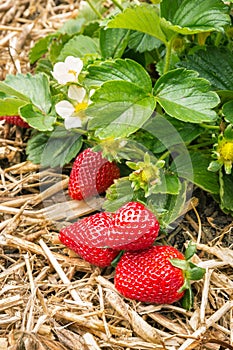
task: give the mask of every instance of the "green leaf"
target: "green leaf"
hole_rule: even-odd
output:
[[[72,56],[81,58],[88,54],[94,54],[99,53],[98,44],[97,46],[96,40],[93,39],[87,36],[81,35],[76,35],[67,42],[62,49],[59,56],[58,55],[57,61],[64,61],[67,56]]]
[[[46,131],[53,130],[53,125],[56,120],[56,116],[46,115],[43,114],[39,111],[34,109],[34,107],[32,104],[28,104],[19,108],[19,110],[20,114],[25,121],[32,127],[40,131]]]
[[[142,32],[150,35],[160,40],[166,44],[166,37],[160,26],[160,22],[161,20],[158,13],[157,7],[153,5],[145,4],[141,4],[132,8],[128,8],[121,13],[120,13],[114,18],[108,22],[108,28],[121,28],[134,30]]]
[[[37,63],[36,67],[35,72],[38,73],[42,72],[46,74],[52,78],[53,78],[52,74],[51,73],[53,70],[53,66],[50,60],[41,58],[41,59],[38,60]]]
[[[196,244],[190,241],[185,251],[185,259],[187,260],[191,259],[196,252],[197,248],[196,250]]]
[[[143,126],[144,130],[148,131],[151,135],[145,135],[145,131],[142,135],[146,139],[142,139],[143,144],[150,148],[155,154],[163,152],[167,149],[172,150],[178,145],[183,144],[186,150],[186,147],[184,143],[188,144],[196,138],[203,132],[203,128],[201,128],[198,124],[186,123],[181,121],[165,115],[163,116],[156,114],[155,118],[151,119]],[[148,136],[155,137],[151,140]],[[140,143],[140,137],[139,140]]]
[[[53,33],[52,35],[48,35],[38,40],[35,44],[30,50],[29,55],[30,64],[34,64],[37,60],[43,56],[48,50],[49,45],[54,36]]]
[[[185,61],[181,61],[178,65],[198,72],[200,76],[206,79],[211,83],[212,87],[216,90],[233,90],[233,68],[232,53],[229,49],[225,48],[211,47],[206,47],[205,50],[198,50],[194,55],[189,55]]]
[[[79,152],[82,146],[82,136],[74,132],[65,130],[64,128],[58,127],[51,133],[46,134],[44,133],[38,133],[32,136],[29,140],[27,144],[26,152],[29,160],[36,164],[41,164],[41,166],[48,166],[52,168],[59,166],[61,167],[70,162]]]
[[[181,188],[181,184],[178,177],[177,176],[173,174],[166,173],[159,179],[161,179],[161,183],[154,186],[153,189],[153,193],[164,193],[168,194],[177,195],[179,192]]]
[[[201,32],[219,31],[223,31],[225,26],[230,24],[230,16],[225,12],[229,11],[227,6],[220,0],[202,0],[201,2],[198,0],[173,0],[171,5],[171,0],[163,0],[160,5],[161,13],[161,17],[165,17],[163,23],[165,28],[168,28],[174,31],[182,34],[187,35],[193,34]]]
[[[123,177],[114,181],[116,182],[108,188],[106,192],[106,200],[103,205],[104,209],[110,212],[114,212],[124,204],[133,200],[134,192],[132,188],[131,183],[128,179]]]
[[[0,116],[5,116],[18,115],[19,113],[19,108],[27,103],[26,101],[14,98],[3,98],[5,99],[0,99]]]
[[[38,108],[44,113],[49,113],[51,106],[51,100],[49,84],[48,78],[45,74],[41,73],[37,74],[34,76],[29,73],[25,75],[23,74],[12,75],[8,75],[5,81],[5,83],[29,98],[34,105]]]
[[[232,173],[228,175],[226,174],[221,170],[219,174],[220,188],[220,199],[221,201],[220,206],[224,211],[232,213],[233,211],[233,198],[232,194],[233,182],[233,175]]]
[[[233,100],[230,101],[224,104],[222,110],[226,120],[230,123],[233,124]]]
[[[65,22],[59,30],[58,32],[62,33],[72,35],[80,32],[84,23],[85,23],[85,19],[83,18],[79,18],[79,17],[75,19],[70,19],[66,21]]]
[[[222,105],[223,104],[227,102],[228,102],[233,99],[233,90],[218,90],[217,92],[221,100]]]
[[[88,126],[90,130],[96,130],[95,135],[102,139],[110,137],[116,138],[119,137],[126,137],[140,128],[150,117],[155,107],[155,99],[142,89],[131,83],[126,81],[105,82],[95,93],[92,99],[94,103],[90,105],[86,111],[86,114],[92,118],[89,122]]]
[[[57,33],[57,35],[53,37],[53,39],[50,44],[49,49],[49,54],[48,56],[52,64],[54,64],[56,63],[61,51],[66,44],[71,38],[71,35],[67,34]]]
[[[42,133],[38,133],[36,134],[31,136],[27,143],[26,149],[27,159],[31,161],[32,163],[36,164],[40,164],[41,162],[41,155],[43,152],[47,142],[49,138],[49,135]]]
[[[214,121],[217,117],[216,112],[210,109],[216,107],[220,100],[216,92],[209,91],[210,86],[207,80],[198,77],[198,72],[181,69],[182,68],[170,71],[158,79],[154,88],[154,94],[156,99],[166,112],[168,114],[173,117],[186,122],[198,123]]]
[[[51,135],[47,142],[45,147],[41,156],[41,165],[44,166],[54,167],[59,166],[61,167],[70,162],[79,152],[82,146],[83,140],[81,135],[75,132],[71,131],[67,131],[65,128],[57,127]]]
[[[171,195],[167,196],[167,199],[166,204],[164,207],[165,211],[161,216],[162,226],[166,228],[171,225],[181,216],[183,211],[184,211],[186,205],[187,195],[186,193],[187,189],[187,183],[188,182],[184,181],[181,184],[181,188],[178,194],[176,195]]]
[[[203,153],[200,151],[191,151],[190,154],[190,159],[192,163],[192,169],[189,167],[187,167],[186,157],[182,154],[181,154],[175,158],[171,166],[171,170],[176,171],[180,175],[178,176],[184,178],[195,184],[206,191],[215,194],[219,193],[219,188],[218,175],[215,173],[207,170],[210,162],[211,162],[211,156]]]
[[[89,72],[85,81],[89,85],[93,86],[97,86],[101,85],[105,82],[116,80],[128,81],[145,90],[150,93],[152,89],[152,84],[151,79],[149,75],[145,69],[138,63],[130,59],[117,59],[114,61],[106,61],[99,65],[91,65],[87,68]]]
[[[102,29],[100,31],[100,48],[103,59],[114,58],[121,57],[123,54],[127,46],[128,42],[129,34],[129,30],[124,29],[112,28]]]
[[[151,51],[161,46],[162,42],[156,38],[150,35],[138,31],[134,31],[130,33],[130,35],[128,45],[130,49],[133,49],[134,51],[142,53],[147,51]]]
[[[97,20],[90,22],[83,27],[83,29],[82,34],[86,36],[92,37],[94,38],[99,36],[99,34],[100,24],[98,20]]]
[[[28,97],[23,94],[4,82],[1,82],[0,80],[0,92],[4,94],[9,96],[15,97],[21,100],[28,102],[30,101]]]

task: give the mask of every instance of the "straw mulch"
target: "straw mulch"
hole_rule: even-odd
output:
[[[233,349],[233,285],[232,218],[222,214],[211,199],[197,191],[193,207],[186,214],[177,228],[165,241],[169,244],[173,244],[180,249],[190,239],[197,242],[198,252],[193,261],[206,268],[205,279],[193,285],[195,297],[194,308],[190,311],[185,311],[178,302],[176,305],[149,305],[124,299],[115,291],[113,283],[114,272],[112,268],[101,269],[90,265],[60,244],[57,237],[60,228],[79,217],[90,213],[101,205],[101,197],[87,204],[70,200],[67,196],[69,165],[63,173],[53,169],[43,169],[25,160],[25,146],[31,132],[7,126],[2,123],[0,127],[0,194],[0,334],[0,350],[53,350],[89,350],[112,349],[116,350],[141,349],[164,349],[171,350],[208,349],[212,350]],[[78,3],[72,0],[63,1],[51,0],[0,0],[0,79],[4,79],[6,73],[29,72],[31,68],[28,62],[28,50],[39,38],[55,30],[67,19],[77,15]]]

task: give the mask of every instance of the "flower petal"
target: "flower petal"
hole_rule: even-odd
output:
[[[68,56],[67,58],[66,56],[65,62],[59,62],[55,64],[52,72],[53,77],[57,80],[59,84],[65,84],[69,82],[76,82],[78,78],[78,76],[81,71],[83,67],[83,63],[81,59],[72,56]]]
[[[86,94],[86,90],[82,87],[79,87],[75,85],[71,85],[70,87],[69,85],[68,93],[68,97],[75,100],[80,103],[82,102]]]
[[[82,126],[81,119],[78,117],[74,116],[70,116],[70,117],[65,118],[64,125],[66,129],[77,128],[81,127]]]
[[[65,118],[69,118],[75,111],[75,108],[73,106],[69,101],[64,100],[59,102],[55,105],[55,109],[58,115],[65,119]]]
[[[65,64],[66,64],[68,69],[76,72],[77,76],[79,75],[83,67],[83,61],[79,58],[71,56],[67,56],[65,60]]]
[[[65,76],[67,75],[67,71],[66,66],[64,62],[59,62],[55,64],[52,72],[51,72],[53,76],[58,82],[58,83],[63,84],[63,78],[64,74]]]

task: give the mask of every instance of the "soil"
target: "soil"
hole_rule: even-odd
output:
[[[159,238],[158,243],[172,244],[183,252],[190,239],[197,243],[198,249],[193,261],[207,270],[204,279],[193,283],[194,299],[194,306],[190,311],[186,311],[179,302],[173,305],[150,305],[126,299],[118,294],[113,285],[114,269],[110,267],[102,269],[90,265],[60,243],[57,236],[60,228],[101,207],[101,199],[95,199],[90,203],[73,201],[67,197],[68,178],[70,165],[62,172],[57,169],[42,169],[26,160],[25,149],[31,130],[24,130],[0,122],[0,284],[0,350],[45,349],[89,350],[108,349],[120,350],[137,349],[162,349],[173,350],[208,349],[212,350],[233,349],[233,300],[233,254],[232,250],[233,238],[233,217],[222,212],[211,196],[197,188],[193,193],[193,204],[185,214],[172,232]],[[38,39],[57,30],[67,19],[75,17],[78,13],[78,1],[7,0],[0,3],[0,79],[2,80],[9,74],[33,72],[28,59],[28,52]]]

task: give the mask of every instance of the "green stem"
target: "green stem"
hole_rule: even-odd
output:
[[[163,72],[164,74],[168,72],[169,70],[171,58],[172,47],[173,41],[176,36],[174,36],[167,42],[166,46],[166,50],[165,61],[164,70]]]
[[[115,5],[117,7],[122,11],[124,10],[123,6],[116,0],[112,0],[112,1]]]
[[[204,123],[200,123],[199,125],[204,128],[207,129],[218,130],[221,128],[219,126],[206,124]]]
[[[220,32],[218,32],[215,39],[215,44],[214,42],[215,46],[217,46],[218,47],[221,41],[222,37],[222,33]]]
[[[204,147],[211,145],[213,145],[213,139],[212,141],[208,141],[193,145],[188,146],[188,149],[196,150],[201,148]]]
[[[102,15],[96,8],[92,3],[90,0],[87,0],[87,2],[96,15],[101,19],[102,19]]]
[[[160,156],[159,160],[163,160],[168,157],[166,156],[169,156],[170,152],[171,151],[167,151],[165,152]]]
[[[72,131],[79,134],[83,135],[87,135],[89,133],[85,130],[80,128],[81,129],[76,128],[72,128]],[[65,128],[64,125],[64,123],[57,121],[53,124],[56,126],[61,126]]]

